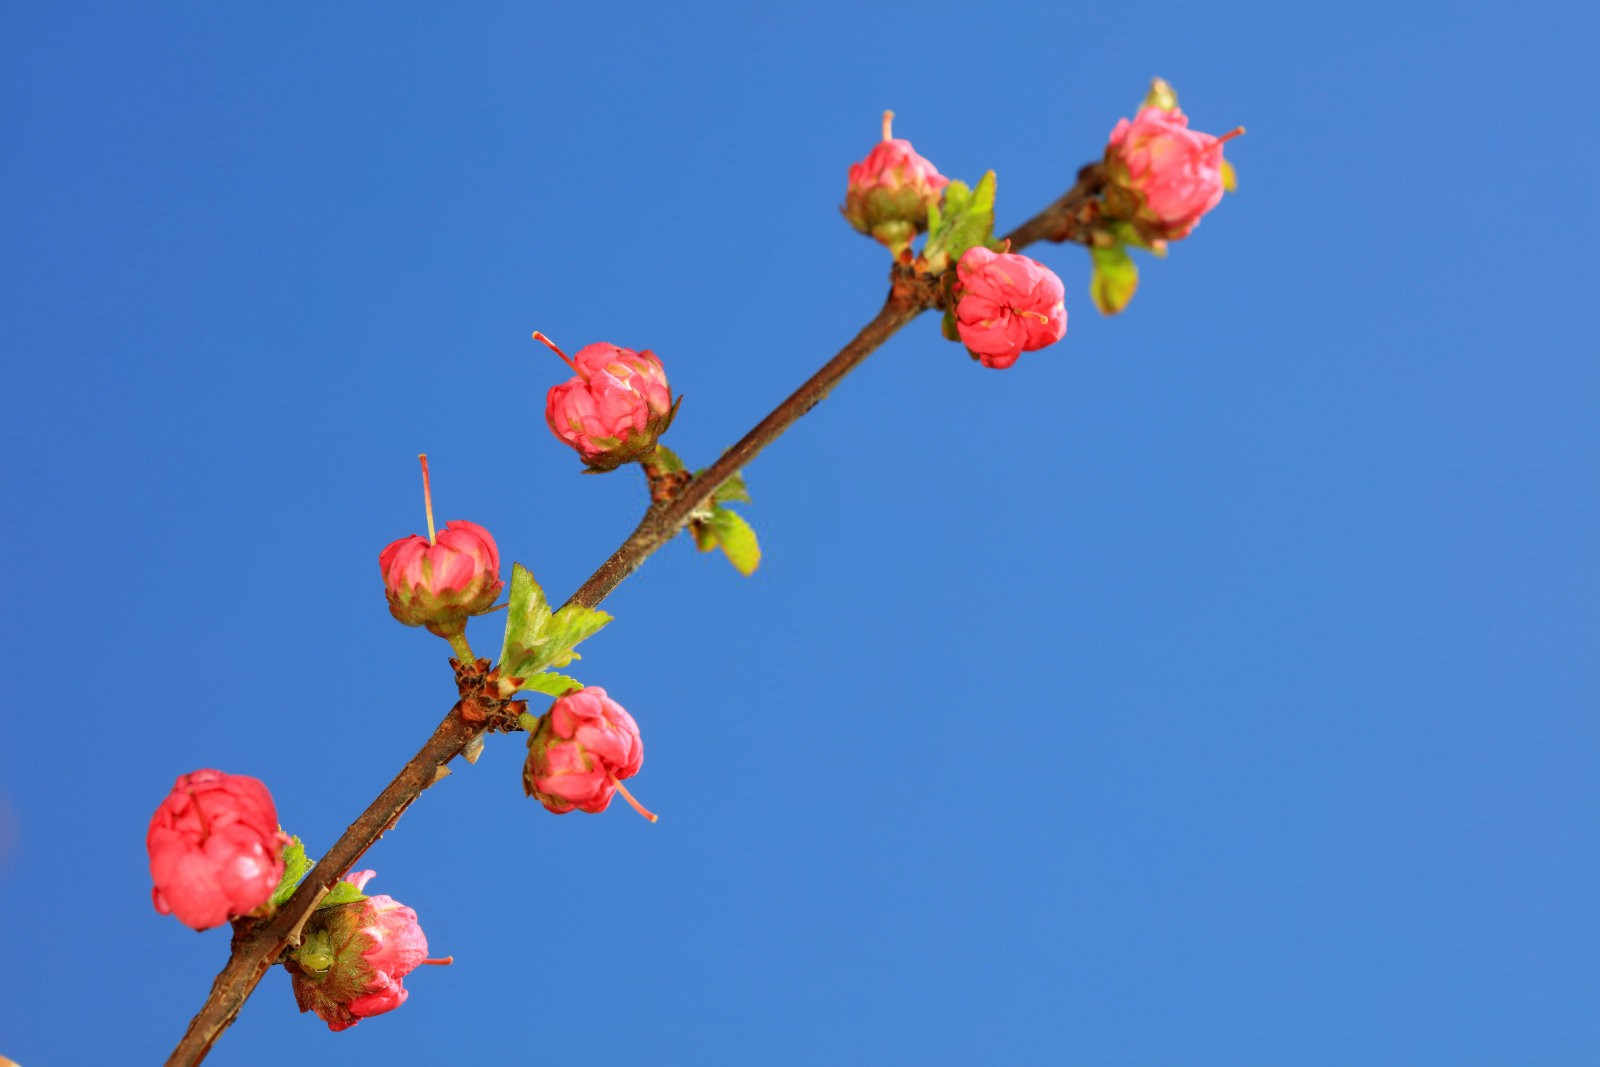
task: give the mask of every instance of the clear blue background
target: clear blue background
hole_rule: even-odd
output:
[[[376,552],[423,525],[415,453],[431,453],[440,518],[472,518],[562,597],[614,549],[645,503],[636,471],[589,479],[543,425],[543,394],[565,369],[527,334],[654,348],[686,401],[668,442],[703,465],[836,349],[880,304],[886,257],[837,218],[846,167],[873,145],[881,108],[949,176],[999,171],[1002,228],[1058,195],[1158,72],[1173,81],[1198,129],[1250,128],[1231,149],[1243,187],[1146,276],[1125,316],[1097,316],[1080,248],[1036,248],[1068,285],[1069,336],[1002,373],[977,367],[924,316],[748,469],[766,560],[754,579],[673,543],[607,601],[616,618],[574,671],[620,698],[641,720],[649,754],[635,791],[664,817],[549,815],[519,792],[520,739],[500,738],[410,811],[367,859],[457,966],[415,974],[407,1006],[339,1035],[296,1013],[284,973],[270,974],[211,1062],[773,1064],[1588,1064],[1600,1061],[1595,958],[1599,384],[1592,313],[1597,205],[1591,14],[1572,6],[1078,4],[1075,6],[342,5],[260,13],[243,4],[16,5],[4,17],[4,489],[8,569],[0,794],[0,1051],[27,1066],[159,1062],[178,1037],[226,954],[226,932],[194,933],[151,910],[142,835],[176,774],[209,765],[268,781],[287,827],[324,846],[407,758],[453,700],[444,643],[388,619]]]

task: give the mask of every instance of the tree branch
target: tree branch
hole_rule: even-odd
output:
[[[470,692],[458,667],[462,696],[419,750],[319,860],[290,899],[267,920],[237,919],[230,957],[214,981],[207,999],[169,1058],[166,1067],[191,1067],[201,1062],[267,972],[291,946],[319,900],[395,822],[474,736],[483,730],[482,720],[470,721],[460,713],[464,701],[494,698]],[[634,531],[566,601],[594,608],[649,556],[673,537],[722,482],[744,466],[826,396],[850,372],[908,322],[938,302],[934,285],[899,265],[891,272],[891,290],[882,308],[848,344],[713,463],[668,500],[651,505]],[[1013,251],[1039,240],[1087,242],[1103,177],[1098,163],[1080,169],[1076,184],[1056,201],[1007,235]]]

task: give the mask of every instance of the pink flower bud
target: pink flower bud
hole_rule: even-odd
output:
[[[1223,142],[1243,132],[1242,127],[1220,138],[1188,129],[1188,119],[1178,107],[1143,106],[1134,120],[1120,119],[1111,133],[1105,154],[1108,182],[1105,205],[1107,216],[1135,221],[1148,239],[1174,240],[1189,235],[1202,216],[1220,202],[1225,188],[1222,172]]]
[[[970,247],[958,262],[955,316],[958,334],[971,353],[986,367],[1005,368],[1013,364],[1021,352],[1039,349],[1057,341],[1065,334],[1067,323],[1063,286],[1059,278],[1044,265],[1018,254],[996,253],[981,245]]]
[[[383,894],[357,901],[320,909],[307,921],[303,941],[287,962],[295,997],[301,1012],[314,1011],[334,1031],[346,1030],[364,1018],[394,1010],[409,998],[402,980],[422,963],[441,964],[452,960],[427,959],[428,945],[414,910]],[[349,873],[344,880],[362,889],[376,872],[367,870]]]
[[[938,203],[948,180],[940,174],[932,163],[918,154],[908,140],[891,138],[892,112],[885,111],[883,123],[883,138],[864,159],[850,167],[843,214],[858,231],[870,235],[897,253],[908,246],[916,234],[926,229],[929,208]]]
[[[502,588],[497,547],[492,537],[484,528],[465,520],[447,522],[431,544],[428,539],[416,534],[390,543],[380,554],[380,567],[391,612],[398,621],[410,626],[425,625],[431,632],[447,638],[464,630],[466,617],[488,611]]]
[[[274,801],[265,785],[256,778],[204,769],[180,776],[151,819],[147,835],[147,849],[153,883],[153,902],[158,913],[175,915],[184,924],[200,931],[247,914],[269,901],[284,874],[283,849],[291,839],[279,829]]]
[[[618,790],[648,818],[656,818],[637,805],[619,782],[640,770],[643,752],[639,729],[630,714],[600,687],[587,687],[558,698],[531,733],[523,775],[525,793],[538,799],[551,813],[564,814],[576,809],[595,814],[605,810]]]
[[[570,362],[578,376],[551,388],[547,395],[546,415],[548,424],[558,438],[575,448],[589,468],[605,471],[648,456],[676,413],[662,362],[649,350],[636,352],[612,344],[598,343],[583,347]],[[550,344],[540,333],[534,336]]]

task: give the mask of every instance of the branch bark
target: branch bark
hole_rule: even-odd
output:
[[[462,704],[473,698],[466,690],[411,759],[316,863],[290,899],[267,920],[237,920],[229,959],[215,979],[207,999],[166,1062],[168,1067],[192,1067],[202,1061],[269,969],[295,941],[318,901],[365,853],[483,728],[482,720],[470,721],[461,714]],[[820,402],[848,374],[908,322],[936,303],[933,289],[906,268],[894,268],[890,293],[878,313],[834,356],[712,464],[669,499],[651,505],[634,531],[566,601],[594,608],[649,556],[678,533],[715,489]],[[1077,182],[1056,201],[1006,235],[1014,252],[1038,240],[1088,242],[1103,178],[1098,163],[1080,169]]]

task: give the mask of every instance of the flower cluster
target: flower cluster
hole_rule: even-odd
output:
[[[290,960],[292,989],[301,1012],[313,1011],[334,1031],[346,1030],[365,1018],[391,1011],[405,1002],[409,995],[402,980],[421,964],[448,964],[451,959],[427,959],[428,943],[414,910],[382,894],[317,910],[306,925],[304,937]],[[367,869],[349,874],[344,881],[362,890],[376,872]]]
[[[379,561],[390,611],[397,620],[409,626],[426,626],[432,633],[446,637],[463,632],[467,617],[488,611],[504,585],[499,576],[499,553],[493,537],[482,526],[463,520],[451,520],[430,539],[414,534],[391,543],[381,551]]]
[[[882,139],[865,158],[849,167],[845,205],[840,209],[853,227],[881,242],[897,254],[908,246],[915,236],[926,229],[929,209],[938,203],[942,192],[949,182],[932,163],[918,154],[908,140],[893,138],[891,131],[893,112],[886,111],[883,118]]]
[[[558,698],[530,733],[523,777],[525,792],[538,800],[552,813],[562,814],[577,810],[594,813],[606,810],[614,794],[619,793],[653,822],[656,817],[640,808],[620,782],[638,772],[644,755],[639,729],[631,715],[601,687],[585,687]]]
[[[955,321],[960,338],[975,358],[988,368],[1009,368],[1023,351],[1037,350],[1062,339],[1068,326],[1061,280],[1042,264],[1021,255],[994,252],[982,246],[973,246],[957,262]]]
[[[1202,217],[1219,203],[1224,193],[1223,143],[1244,131],[1240,128],[1220,137],[1189,129],[1187,117],[1179,108],[1148,105],[1140,109],[1133,121],[1121,118],[1111,132],[1105,154],[1108,184],[1105,196],[1107,216],[1132,221],[1147,240],[1175,240],[1189,235]]]
[[[279,828],[274,801],[266,786],[256,778],[204,769],[180,776],[151,819],[146,837],[155,909],[201,931],[248,914],[268,902],[284,874],[283,849],[291,839]]]
[[[546,419],[555,436],[575,449],[588,467],[601,472],[650,456],[661,433],[668,428],[676,410],[661,361],[649,350],[635,351],[604,342],[587,345],[568,361],[564,353],[539,332],[533,336],[548,346],[572,366],[577,375],[547,391]]]

